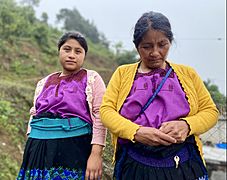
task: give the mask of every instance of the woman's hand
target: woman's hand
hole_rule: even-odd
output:
[[[94,144],[92,147],[92,150],[87,162],[87,165],[85,177],[86,180],[101,180],[102,176],[102,156],[103,146]]]
[[[182,120],[173,120],[175,121],[170,121],[162,123],[161,127],[158,129],[162,132],[169,135],[177,140],[177,143],[181,143],[184,142],[188,135],[190,129],[189,126],[186,121]]]
[[[167,134],[166,134],[158,129],[149,127],[140,127],[137,131],[134,137],[135,137],[135,141],[148,145],[152,146],[165,145],[169,145],[175,143],[176,143],[176,139]]]

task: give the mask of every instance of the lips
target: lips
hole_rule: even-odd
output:
[[[77,63],[75,61],[67,60],[64,62],[69,63]]]
[[[161,59],[157,59],[149,58],[148,61],[151,61],[156,62],[161,61]]]

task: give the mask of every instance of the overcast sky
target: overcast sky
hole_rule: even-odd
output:
[[[137,20],[144,12],[151,11],[158,11],[166,15],[169,19],[172,26],[172,30],[174,34],[175,40],[169,54],[169,59],[173,62],[192,66],[199,73],[203,80],[210,79],[214,84],[218,85],[220,92],[226,95],[226,57],[225,48],[226,42],[225,25],[226,9],[225,0],[138,0],[66,0],[62,1],[50,0],[41,0],[39,7],[36,10],[38,18],[42,12],[46,12],[49,17],[49,23],[56,26],[56,15],[62,7],[69,9],[77,8],[78,10],[84,18],[94,22],[99,31],[105,34],[106,38],[113,44],[121,41],[126,49],[130,50],[134,48],[132,41],[133,28]]]

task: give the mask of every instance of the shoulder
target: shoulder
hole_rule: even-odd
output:
[[[125,64],[118,67],[117,70],[121,70],[119,71],[124,70],[122,71],[133,70],[134,68],[138,68],[137,67],[139,63],[140,62],[136,62],[136,63],[129,64]]]
[[[103,80],[100,74],[94,70],[85,69],[87,72],[87,83],[90,84],[94,84],[94,82],[97,83],[98,82],[99,83],[103,83],[104,84]]]
[[[127,75],[130,75],[131,76],[136,72],[139,62],[135,62],[137,63],[127,64],[125,64],[120,66],[115,70],[114,75],[123,76],[127,77]]]
[[[37,86],[41,86],[44,85],[48,78],[51,77],[51,76],[56,74],[60,72],[55,72],[53,73],[52,73],[48,75],[43,78],[42,78],[38,81]]]
[[[84,69],[88,72],[87,73],[88,80],[93,78],[97,79],[95,78],[101,78],[100,74],[94,70]]]
[[[169,62],[170,65],[177,74],[185,75],[188,76],[192,76],[197,75],[197,73],[193,67],[187,65],[172,63]]]
[[[86,69],[85,70],[87,71],[87,75],[88,77],[91,76],[99,76],[99,73],[94,70]]]

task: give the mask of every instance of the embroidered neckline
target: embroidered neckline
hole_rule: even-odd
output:
[[[160,74],[160,77],[164,77],[170,68],[171,67],[167,64],[165,69],[159,68],[152,70],[149,72],[144,73],[138,72],[138,68],[136,74],[135,79],[139,79],[137,78],[145,76],[150,76],[156,74]],[[174,71],[172,71],[168,78],[174,78]]]
[[[50,76],[47,80],[46,85],[45,83],[45,88],[47,88],[51,85],[57,85],[63,80],[68,82],[73,81],[80,81],[87,75],[87,71],[85,69],[81,69],[81,70],[75,73],[73,73],[69,75],[64,76],[60,76],[61,72],[56,73]]]

